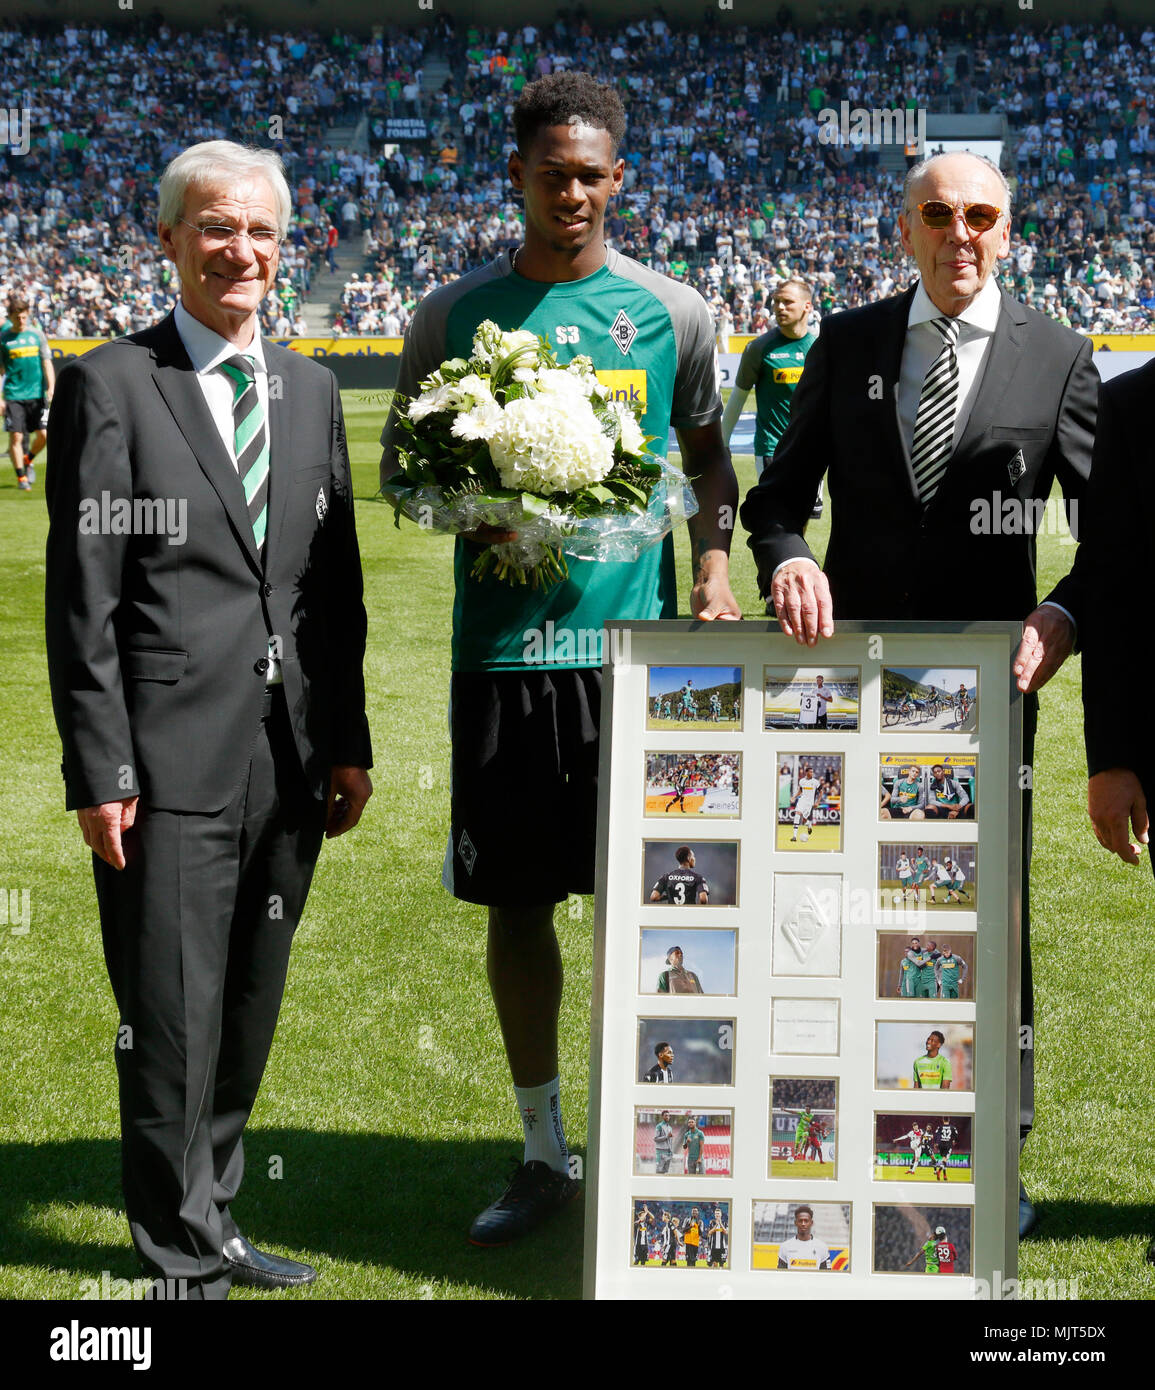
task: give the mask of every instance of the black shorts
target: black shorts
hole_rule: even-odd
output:
[[[45,428],[47,415],[47,404],[44,397],[32,400],[6,400],[4,427],[9,433],[32,434]]]
[[[514,907],[554,903],[594,891],[601,669],[570,670],[454,673],[451,684],[450,719],[452,744],[451,829],[443,873],[444,886],[458,899],[476,904]]]

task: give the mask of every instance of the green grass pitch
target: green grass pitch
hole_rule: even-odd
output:
[[[835,1163],[828,1161],[820,1163],[813,1159],[797,1159],[792,1163],[787,1159],[771,1158],[769,1177],[776,1179],[833,1180],[836,1176]]]
[[[521,1247],[479,1251],[463,1239],[472,1215],[502,1189],[507,1163],[521,1151],[520,1129],[486,982],[482,913],[449,898],[438,885],[447,816],[451,540],[393,527],[391,511],[374,501],[381,408],[346,392],[345,399],[370,623],[366,676],[376,759],[374,796],[357,831],[325,846],[294,950],[277,1039],[246,1139],[248,1173],[237,1209],[247,1234],[274,1249],[314,1261],[323,1276],[309,1289],[275,1295],[235,1291],[236,1299],[570,1299],[580,1294],[583,1209],[579,1202]],[[112,1050],[116,1017],[103,963],[90,867],[74,818],[65,814],[43,648],[44,508],[42,483],[23,495],[6,462],[0,480],[0,695],[5,837],[0,888],[31,890],[31,928],[25,936],[0,926],[0,1036],[5,1076],[0,1096],[0,1298],[76,1298],[83,1279],[138,1275],[120,1205],[117,1106]],[[1038,1121],[1023,1158],[1023,1177],[1042,1214],[1038,1235],[1023,1245],[1020,1278],[1078,1280],[1082,1298],[1150,1298],[1144,1247],[1155,1231],[1145,1127],[1136,1120],[1137,995],[1135,971],[1123,967],[1143,946],[1152,901],[1149,869],[1128,870],[1097,847],[1085,819],[1078,659],[1073,659],[1043,693],[1036,768],[1032,904],[1037,1015]],[[562,1016],[563,1106],[573,1148],[585,1152],[593,901],[557,917],[567,976]],[[742,531],[735,536],[734,589],[749,617],[763,615]],[[1040,544],[1040,593],[1068,568],[1074,551],[1045,536]],[[688,612],[688,555],[684,530],[678,540],[682,612]],[[753,460],[737,460],[743,492],[754,480]],[[824,520],[809,527],[820,554],[828,531]],[[1098,1136],[1116,1139],[1108,1165]]]

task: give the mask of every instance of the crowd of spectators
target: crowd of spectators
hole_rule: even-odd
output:
[[[231,138],[276,147],[285,159],[296,207],[277,285],[263,307],[264,330],[280,337],[305,330],[302,305],[323,266],[349,271],[335,333],[402,333],[420,295],[520,242],[520,215],[506,177],[512,104],[526,81],[571,65],[619,86],[628,111],[625,185],[607,220],[612,245],[698,288],[715,311],[720,341],[769,326],[768,302],[779,279],[798,274],[812,282],[821,314],[904,289],[913,273],[896,233],[904,159],[854,142],[824,143],[820,113],[845,101],[852,107],[1006,116],[1005,165],[1015,196],[1011,258],[1000,267],[1006,285],[1021,299],[1085,332],[1142,331],[1155,319],[1155,148],[1149,111],[1155,100],[1155,28],[1102,21],[1049,25],[1015,11],[1016,26],[1002,29],[980,9],[942,13],[935,25],[919,30],[900,11],[879,20],[835,11],[804,29],[785,10],[759,27],[671,23],[661,11],[597,32],[579,15],[509,29],[458,28],[442,13],[409,31],[378,27],[369,35],[250,29],[239,16],[194,33],[171,29],[160,16],[111,33],[99,24],[0,25],[0,71],[11,106],[29,109],[28,149],[0,154],[0,293],[14,287],[32,300],[34,317],[52,336],[104,336],[140,329],[173,301],[173,268],[157,254],[154,229],[156,172],[192,139]],[[386,144],[391,117],[418,121],[427,138]],[[361,123],[366,139],[356,149],[334,139],[333,126]],[[449,69],[445,82],[425,80],[431,60]]]

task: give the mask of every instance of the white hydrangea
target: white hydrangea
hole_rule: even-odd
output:
[[[632,411],[624,402],[615,401],[610,404],[620,422],[621,445],[624,452],[628,454],[639,454],[644,450],[645,437]]]
[[[601,481],[609,474],[614,464],[612,441],[602,432],[587,400],[577,395],[563,401],[559,392],[508,402],[501,421],[489,439],[490,453],[504,486],[546,494],[572,492]]]

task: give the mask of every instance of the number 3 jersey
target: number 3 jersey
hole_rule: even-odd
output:
[[[674,905],[696,905],[701,894],[709,892],[706,879],[694,870],[680,868],[664,874],[657,880],[652,891],[661,895],[661,900]]]
[[[643,408],[642,427],[652,453],[665,457],[670,427],[694,429],[721,418],[713,326],[709,310],[698,292],[609,249],[605,266],[581,280],[549,284],[525,279],[512,270],[509,253],[426,296],[418,306],[404,342],[397,390],[409,399],[420,393],[419,382],[451,357],[469,358],[476,327],[487,318],[506,331],[526,329],[546,338],[562,365],[580,354],[590,358],[599,377],[619,398]],[[675,616],[678,606],[671,537],[630,562],[568,560],[569,578],[546,590],[511,585],[489,575],[479,582],[468,574],[480,550],[459,537],[456,543],[452,662],[454,671],[599,667],[602,663],[601,630],[609,619],[643,620]],[[405,442],[405,432],[396,430],[391,411],[383,434],[382,478],[394,468],[393,444]]]

